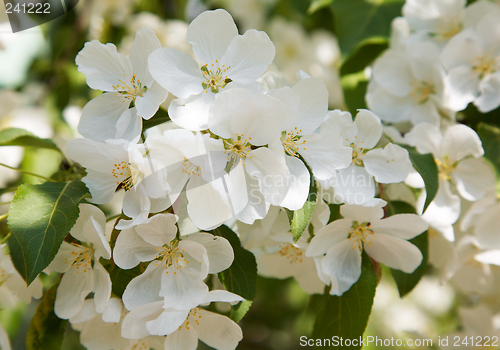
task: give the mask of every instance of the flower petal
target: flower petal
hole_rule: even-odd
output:
[[[413,168],[413,166],[409,158],[408,151],[400,146],[390,143],[386,145],[384,149],[377,148],[370,151],[363,157],[363,163],[366,170],[369,174],[373,175],[376,181],[380,183],[395,183],[404,181]]]
[[[373,240],[363,246],[364,247],[368,255],[373,259],[391,268],[400,270],[406,273],[412,273],[421,264],[423,257],[421,251],[413,244],[405,240],[396,237],[383,234],[375,234]]]
[[[133,70],[143,87],[146,86],[149,88],[153,82],[153,79],[149,73],[148,66],[148,57],[153,51],[161,47],[161,44],[153,30],[147,27],[143,27],[137,31],[135,38],[130,48],[129,59],[133,67]]]
[[[458,166],[451,174],[454,183],[460,195],[464,198],[470,201],[476,201],[486,196],[487,194],[495,192],[495,173],[493,168],[482,158],[476,159],[465,159],[459,162]]]
[[[187,41],[193,45],[193,51],[196,57],[203,63],[215,63],[216,60],[220,60],[228,48],[231,42],[238,34],[238,30],[230,14],[226,11],[222,9],[218,9],[213,11],[206,11],[202,13],[193,20],[189,26],[187,34]]]
[[[78,70],[86,75],[87,83],[92,89],[107,91],[114,91],[114,85],[119,84],[119,80],[129,81],[133,73],[132,65],[127,57],[121,53],[118,53],[115,45],[110,43],[103,45],[98,40],[93,40],[84,44],[84,48],[77,55],[75,61],[78,66]]]
[[[201,70],[195,60],[189,55],[171,48],[159,48],[151,53],[148,59],[149,71],[153,78],[165,89],[180,98],[186,98],[192,95],[200,94],[203,90],[202,84],[204,81]]]
[[[157,247],[145,242],[135,231],[134,229],[128,229],[120,232],[116,241],[113,252],[113,259],[117,266],[123,269],[130,269],[136,266],[141,262],[151,261],[155,258],[158,252]]]
[[[243,337],[241,329],[236,323],[227,317],[219,314],[200,309],[196,309],[197,316],[202,316],[197,319],[199,323],[193,322],[192,325],[197,332],[200,340],[213,348],[223,350],[234,350]]]
[[[94,288],[94,278],[92,269],[90,266],[85,270],[74,267],[70,268],[63,276],[57,290],[56,298],[54,306],[54,312],[60,319],[68,319],[76,315],[82,309],[85,298]]]
[[[329,294],[340,296],[345,292],[350,289],[352,285],[358,281],[361,274],[361,252],[357,246],[353,247],[353,243],[348,239],[345,240],[331,247],[322,261],[322,269],[325,274],[332,276],[336,279],[338,284],[337,288],[332,287]]]
[[[417,215],[411,214],[398,214],[381,220],[376,220],[372,222],[370,227],[376,235],[380,233],[392,236],[402,239],[408,240],[413,238],[427,230],[429,225]]]
[[[348,219],[340,219],[334,221],[318,231],[312,239],[306,251],[306,257],[312,257],[319,256],[327,253],[330,248],[335,245],[346,239],[352,226],[352,220]]]

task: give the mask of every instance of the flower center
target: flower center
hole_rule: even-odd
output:
[[[122,80],[118,80],[119,84],[113,86],[112,88],[118,92],[114,95],[121,95],[122,102],[126,102],[130,100],[134,100],[135,102],[136,97],[142,97],[146,91],[148,87],[143,87],[139,79],[138,79],[134,73],[131,79],[128,83]]]
[[[414,80],[410,83],[412,87],[410,94],[415,104],[422,104],[426,103],[429,99],[431,95],[436,93],[435,85],[427,81],[422,81]]]
[[[494,57],[488,53],[484,55],[476,58],[472,63],[472,69],[475,74],[477,74],[480,79],[484,78],[486,75],[494,73],[498,70],[498,57]]]
[[[349,234],[349,240],[351,240],[353,244],[352,248],[355,250],[357,246],[362,254],[363,248],[363,244],[368,243],[371,248],[371,243],[374,238],[373,230],[370,229],[371,223],[367,222],[360,224],[356,221],[354,221]]]
[[[462,24],[460,18],[455,17],[453,18],[448,18],[447,20],[443,20],[437,28],[436,31],[436,38],[439,40],[445,41],[449,39],[462,30]]]
[[[290,262],[290,264],[297,263],[302,263],[303,261],[303,256],[304,250],[296,247],[290,243],[283,243],[280,245],[280,249],[279,254]]]
[[[8,273],[2,268],[0,266],[0,286],[1,286],[10,278],[12,274]]]
[[[230,139],[224,140],[224,145],[225,149],[224,153],[228,153],[228,161],[231,166],[234,164],[238,164],[241,158],[245,159],[250,151],[252,150],[252,146],[249,141],[251,141],[251,137],[245,139],[243,134],[235,134],[236,137],[234,139]],[[249,157],[252,158],[251,154]]]
[[[206,64],[200,68],[206,80],[202,84],[203,89],[205,89],[207,94],[209,90],[213,93],[219,93],[219,88],[222,89],[229,83],[233,81],[224,74],[231,66],[222,65],[222,67],[217,67],[214,65],[218,66],[218,61],[217,59],[213,65],[212,63],[210,67]]]
[[[185,251],[178,248],[178,241],[177,241],[166,244],[162,246],[164,247],[156,249],[159,251],[156,259],[162,261],[164,269],[169,269],[173,264],[174,268],[174,275],[177,274],[178,269],[182,268],[184,262],[186,264],[190,263],[184,258]],[[170,273],[166,270],[166,274]]]
[[[138,168],[135,164],[129,163],[122,161],[121,163],[115,164],[112,170],[112,174],[116,181],[117,186],[123,187],[125,191],[129,191],[140,179],[141,173]]]
[[[367,150],[364,149],[366,148],[360,147],[360,142],[357,138],[357,134],[355,137],[355,142],[351,142],[353,143],[347,145],[347,146],[352,148],[352,164],[363,166],[363,162],[362,157],[366,154]],[[361,145],[365,142],[361,141]],[[348,139],[345,140],[348,141]]]
[[[182,167],[181,171],[186,174],[189,175],[191,175],[200,176],[201,172],[201,171],[200,167],[195,165],[189,160],[185,158],[184,162],[182,163]]]
[[[94,254],[94,249],[80,245],[75,243],[71,243],[76,249],[71,252],[71,255],[73,255],[73,258],[65,258],[66,263],[70,263],[72,267],[76,265],[77,273],[80,273],[80,269],[82,269],[84,273],[91,271],[92,267],[91,261]]]
[[[189,330],[192,322],[199,326],[199,319],[203,318],[202,317],[198,312],[202,309],[200,308],[195,308],[191,309],[186,319],[182,325],[178,327],[179,332],[182,328],[187,328],[185,329]]]
[[[300,149],[300,146],[305,144],[307,140],[301,140],[301,136],[299,134],[303,130],[298,130],[296,126],[295,129],[287,133],[284,130],[281,137],[281,141],[284,148],[285,153],[289,154],[291,156],[298,156],[297,154]],[[307,148],[302,147],[304,151]]]
[[[148,350],[151,348],[144,342],[142,341],[134,345],[131,349],[132,350]]]
[[[441,161],[435,157],[435,161],[438,167],[439,177],[444,180],[451,180],[451,174],[456,168],[458,164],[457,163],[450,160],[447,155],[444,155]]]

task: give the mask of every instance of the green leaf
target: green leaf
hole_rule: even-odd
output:
[[[231,229],[224,225],[209,232],[214,235],[224,237],[230,242],[234,252],[234,260],[231,266],[226,270],[218,274],[219,278],[228,291],[232,292],[239,295],[245,299],[251,301],[255,297],[257,280],[257,266],[255,256],[250,252],[241,247],[240,241],[238,237]]]
[[[58,282],[46,291],[38,306],[29,326],[26,336],[26,350],[52,349],[60,349],[63,341],[66,325],[69,321],[60,319],[55,315],[53,310],[58,284]]]
[[[112,283],[112,293],[121,298],[127,286],[133,278],[137,277],[142,273],[140,265],[137,266],[131,269],[126,270],[122,269],[115,265],[108,262],[104,260],[100,262],[108,272]]]
[[[31,147],[51,149],[61,153],[58,147],[49,139],[42,139],[23,129],[15,128],[8,128],[0,131],[0,146],[16,146]]]
[[[388,37],[391,30],[391,23],[394,18],[401,15],[401,10],[404,0],[335,0],[331,6],[334,13],[335,20],[336,32],[341,50],[347,57],[353,52],[357,45],[366,39],[373,37]]]
[[[496,169],[498,174],[500,174],[500,130],[498,127],[486,124],[487,123],[480,123],[478,126],[477,132],[482,142],[483,148],[485,153],[484,156],[493,163]]]
[[[234,306],[232,306],[230,318],[235,322],[238,323],[246,314],[249,310],[252,304],[252,301],[246,300],[241,302]]]
[[[349,112],[353,115],[356,115],[358,109],[363,109],[367,108],[365,100],[366,91],[367,91],[368,82],[363,71],[359,71],[361,72],[346,75],[341,78],[341,83],[344,95],[345,101],[348,107]]]
[[[425,184],[426,194],[426,199],[423,211],[424,212],[435,197],[438,191],[439,187],[439,175],[438,168],[433,155],[429,153],[425,154],[422,154],[417,151],[416,148],[405,145],[400,144],[400,146],[408,150],[411,162],[416,171],[421,175],[423,179]]]
[[[317,316],[313,331],[312,338],[317,339],[330,339],[334,336],[342,337],[344,339],[358,339],[363,336],[367,325],[373,303],[377,281],[377,277],[371,260],[364,252],[363,256],[362,273],[359,280],[346,292],[341,296],[325,295]],[[361,346],[352,346],[348,349],[360,349]],[[339,349],[332,344],[331,349]]]
[[[11,203],[8,218],[8,225],[12,233],[9,245],[13,262],[16,268],[28,285],[33,281],[40,272],[48,266],[55,256],[65,238],[75,223],[79,215],[79,202],[88,195],[88,190],[80,180],[64,183],[46,183],[38,185],[23,185],[19,186]]]
[[[341,204],[329,204],[330,212],[330,216],[328,222],[328,224],[336,220],[341,219],[344,217],[340,214],[340,210]]]
[[[358,72],[365,69],[369,65],[385,50],[388,48],[388,39],[380,37],[375,37],[366,40],[359,44],[357,48],[343,63],[340,70],[340,75],[342,76]]]
[[[334,0],[312,0],[307,12],[309,15],[331,4]]]
[[[170,119],[168,113],[160,107],[156,114],[151,118],[148,120],[144,120],[143,123],[143,131],[153,127],[164,123],[170,121]]]
[[[308,198],[301,209],[295,211],[291,211],[286,209],[287,214],[290,221],[290,225],[294,243],[298,241],[302,235],[310,221],[315,208],[316,203],[317,199],[317,188],[315,180],[310,168],[306,165],[309,172],[310,178],[310,186],[309,191]]]
[[[405,273],[399,270],[391,269],[392,275],[397,285],[400,296],[403,297],[413,290],[413,289],[419,282],[426,271],[427,267],[429,253],[428,244],[428,233],[427,231],[408,241],[418,247],[422,253],[423,257],[421,265],[411,274]],[[403,201],[392,201],[388,203],[388,209],[387,216],[391,216],[397,214],[401,214],[405,213],[416,214],[415,208],[410,204]]]

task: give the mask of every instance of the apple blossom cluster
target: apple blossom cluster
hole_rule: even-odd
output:
[[[339,110],[328,111],[328,91],[321,79],[299,72],[293,85],[277,73],[265,73],[275,56],[275,47],[265,32],[250,29],[240,36],[230,13],[220,10],[202,12],[187,28],[187,42],[192,45],[193,56],[169,47],[162,47],[154,32],[146,27],[139,29],[126,57],[112,44],[103,44],[95,40],[87,42],[75,59],[79,71],[85,74],[89,87],[105,92],[94,98],[83,109],[77,131],[84,137],[68,141],[66,154],[85,168],[86,174],[82,180],[90,190],[92,204],[107,204],[123,189],[123,214],[114,227],[115,237],[106,231],[106,220],[101,210],[90,204],[81,204],[79,219],[46,272],[56,271],[64,274],[58,287],[54,309],[57,316],[69,320],[81,333],[81,343],[91,349],[100,349],[98,340],[90,335],[99,327],[120,335],[108,349],[136,345],[156,348],[153,344],[164,343],[166,348],[196,349],[198,339],[217,349],[234,349],[243,336],[239,326],[225,316],[199,308],[216,300],[235,304],[245,299],[233,293],[209,288],[205,281],[209,274],[216,274],[229,268],[234,258],[233,248],[225,238],[207,233],[225,223],[238,233],[245,247],[256,252],[262,274],[281,277],[295,276],[307,292],[320,293],[329,285],[330,294],[342,295],[360,278],[363,251],[373,260],[408,273],[412,272],[422,263],[422,252],[408,240],[426,231],[428,225],[415,214],[401,214],[383,220],[386,201],[376,197],[377,187],[404,181],[413,170],[408,150],[383,138],[383,125],[380,118],[370,110],[360,110],[355,117]],[[141,267],[141,273],[128,283],[121,298],[112,297],[111,278],[102,261],[125,270]],[[309,227],[295,244],[286,212],[302,210],[306,202],[316,206]],[[143,125],[155,115],[169,93],[175,96],[168,106],[169,122],[147,130]],[[327,203],[341,204],[342,219],[329,223],[330,210]],[[189,231],[178,229],[187,226],[196,227]]]
[[[467,6],[466,1],[424,0],[407,0],[403,8],[403,16],[393,20],[390,48],[373,63],[366,99],[368,107],[384,121],[386,134],[389,138],[415,147],[422,154],[432,154],[438,168],[439,188],[436,196],[421,217],[430,225],[430,263],[440,271],[442,284],[450,280],[462,292],[479,294],[482,298],[475,301],[477,310],[492,304],[489,297],[494,295],[498,281],[492,265],[500,265],[500,245],[498,203],[495,170],[483,156],[485,152],[480,137],[472,128],[459,122],[461,111],[475,109],[482,113],[490,112],[500,106],[499,74],[500,54],[498,50],[500,14],[500,4],[487,1],[477,1]],[[425,198],[424,184],[418,173],[412,173],[400,187],[387,188],[387,195],[393,199],[402,199],[422,209]],[[403,139],[397,129],[405,132]],[[412,191],[421,192],[416,198]],[[488,323],[493,318],[490,313]]]

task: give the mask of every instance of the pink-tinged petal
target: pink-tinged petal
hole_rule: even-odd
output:
[[[383,234],[375,234],[373,240],[365,243],[364,247],[368,255],[373,259],[391,268],[400,270],[406,273],[412,273],[421,264],[423,257],[421,251],[413,244],[405,240],[396,237]]]
[[[203,90],[202,84],[204,81],[201,70],[195,60],[189,55],[171,48],[160,48],[152,52],[148,59],[149,71],[152,76],[162,87],[170,92],[174,95],[180,98],[186,98],[192,95],[200,94]]]
[[[479,158],[477,159],[465,159],[459,162],[457,167],[451,174],[454,183],[460,195],[464,198],[470,201],[476,201],[486,196],[487,194],[495,192],[495,172],[491,165],[487,163],[484,159]]]
[[[347,238],[349,234],[350,230],[352,226],[352,220],[348,219],[340,219],[334,221],[317,232],[311,241],[306,251],[306,257],[312,257],[319,256],[325,254],[334,245],[339,243]]]
[[[110,43],[105,45],[96,40],[92,40],[84,45],[84,47],[77,55],[75,61],[78,66],[78,70],[86,75],[87,83],[92,89],[107,91],[114,91],[114,85],[120,84],[119,80],[128,81],[131,79],[133,72],[132,65],[129,60],[125,55],[118,53],[115,45]]]
[[[340,296],[351,288],[352,285],[358,281],[361,274],[361,261],[362,263],[361,253],[358,246],[353,244],[352,240],[347,239],[331,247],[322,261],[322,269],[324,273],[335,278],[338,284],[336,289],[332,283],[332,288],[329,294]]]
[[[154,216],[149,223],[144,225],[140,225],[136,227],[136,231],[142,239],[146,242],[154,246],[159,247],[163,246],[164,244],[168,244],[175,238],[177,231],[177,227],[174,225],[177,221],[177,216],[172,214],[159,214]]]
[[[227,317],[219,314],[200,309],[196,309],[196,316],[191,317],[196,317],[198,322],[192,322],[192,325],[197,332],[200,340],[213,348],[223,350],[234,350],[243,337],[241,329],[236,323]]]
[[[202,93],[194,94],[186,98],[179,98],[172,101],[169,106],[168,110],[170,118],[174,123],[183,128],[194,131],[204,130],[209,128],[209,109],[215,98],[215,93],[202,91]]]
[[[366,170],[369,174],[373,175],[376,181],[380,183],[395,183],[404,181],[413,168],[413,166],[409,158],[408,151],[400,146],[389,143],[383,149],[379,148],[369,151],[363,158],[363,163]]]
[[[137,31],[135,38],[130,48],[129,59],[133,66],[133,70],[143,87],[146,86],[149,88],[153,82],[153,79],[149,73],[148,68],[148,57],[153,51],[161,47],[161,43],[156,36],[153,30],[147,27],[143,27]]]
[[[164,89],[161,85],[156,82],[153,82],[148,89],[142,96],[138,96],[135,100],[135,106],[137,110],[137,115],[147,120],[154,116],[158,110],[160,104],[164,102],[168,95],[168,91]]]
[[[130,269],[136,266],[141,262],[151,261],[158,255],[157,247],[145,242],[135,231],[134,229],[128,229],[120,232],[113,250],[113,259],[117,266],[123,269]]]
[[[352,164],[347,168],[338,170],[336,176],[331,178],[331,184],[334,188],[334,198],[335,202],[363,205],[373,199],[375,195],[375,184],[372,176],[363,167]]]
[[[171,334],[166,337],[164,345],[165,345],[165,349],[175,349],[192,350],[196,350],[198,346],[198,336],[196,331],[190,326],[188,330],[186,327],[183,327],[179,330]]]
[[[203,64],[208,63],[215,63],[216,60],[220,60],[228,48],[231,42],[238,34],[238,30],[230,14],[226,11],[222,9],[218,9],[213,11],[205,11],[193,20],[189,26],[187,34],[187,41],[192,44],[195,55]]]
[[[293,210],[297,210],[302,208],[309,195],[310,177],[309,171],[301,160],[295,157],[285,156],[286,166],[288,167],[290,174],[290,186],[288,191],[280,206]]]
[[[360,148],[369,149],[374,148],[379,141],[382,135],[382,127],[381,123],[380,118],[368,110],[361,109],[358,112],[354,121],[357,128],[357,137],[355,141],[359,142],[358,147]]]
[[[161,275],[165,273],[165,270],[159,261],[154,261],[148,265],[145,272],[131,280],[127,286],[123,294],[122,299],[126,309],[130,311],[140,306],[161,300],[160,296],[161,280]]]
[[[110,299],[111,295],[111,289],[112,289],[110,276],[109,274],[100,263],[99,261],[94,261],[93,271],[94,273],[94,300],[95,304],[96,312],[101,313],[105,310],[107,304]]]
[[[123,113],[129,108],[128,103],[123,102],[123,101],[119,94],[111,92],[102,94],[89,101],[82,110],[82,115],[78,127],[78,132],[86,138],[94,141],[103,142],[108,139],[118,138],[117,136],[118,131],[117,127],[118,121]]]
[[[129,339],[141,339],[150,336],[149,332],[146,328],[146,322],[153,320],[159,317],[162,312],[164,311],[162,307],[163,301],[157,301],[143,305],[136,308],[126,315],[123,321],[121,329],[122,333],[122,337]]]
[[[258,178],[260,191],[268,202],[273,205],[280,205],[288,192],[290,185],[290,174],[283,158],[266,148],[260,148],[250,152],[246,159],[246,171],[252,176]]]
[[[181,310],[169,309],[162,312],[159,317],[153,320],[146,322],[146,328],[149,334],[153,335],[162,336],[171,334],[178,330],[178,329],[184,322],[188,316],[190,310]]]
[[[91,265],[84,269],[82,265],[80,268],[74,267],[70,268],[63,276],[57,290],[56,298],[54,306],[54,311],[57,316],[62,319],[68,319],[76,315],[82,309],[85,298],[94,288],[94,276]]]
[[[193,241],[198,243],[205,247],[207,253],[209,264],[209,269],[208,273],[212,274],[220,272],[230,267],[234,259],[234,252],[229,242],[225,238],[216,236],[206,233],[196,233],[186,236],[187,240]]]
[[[402,239],[409,240],[419,235],[428,229],[429,225],[417,215],[411,214],[398,214],[382,220],[377,220],[372,222],[370,227],[376,235],[379,233],[396,237]]]
[[[230,68],[226,70],[226,75],[235,82],[246,84],[256,80],[267,70],[268,65],[272,63],[275,55],[275,47],[265,32],[251,29],[241,36],[234,37],[221,59],[220,63]]]

